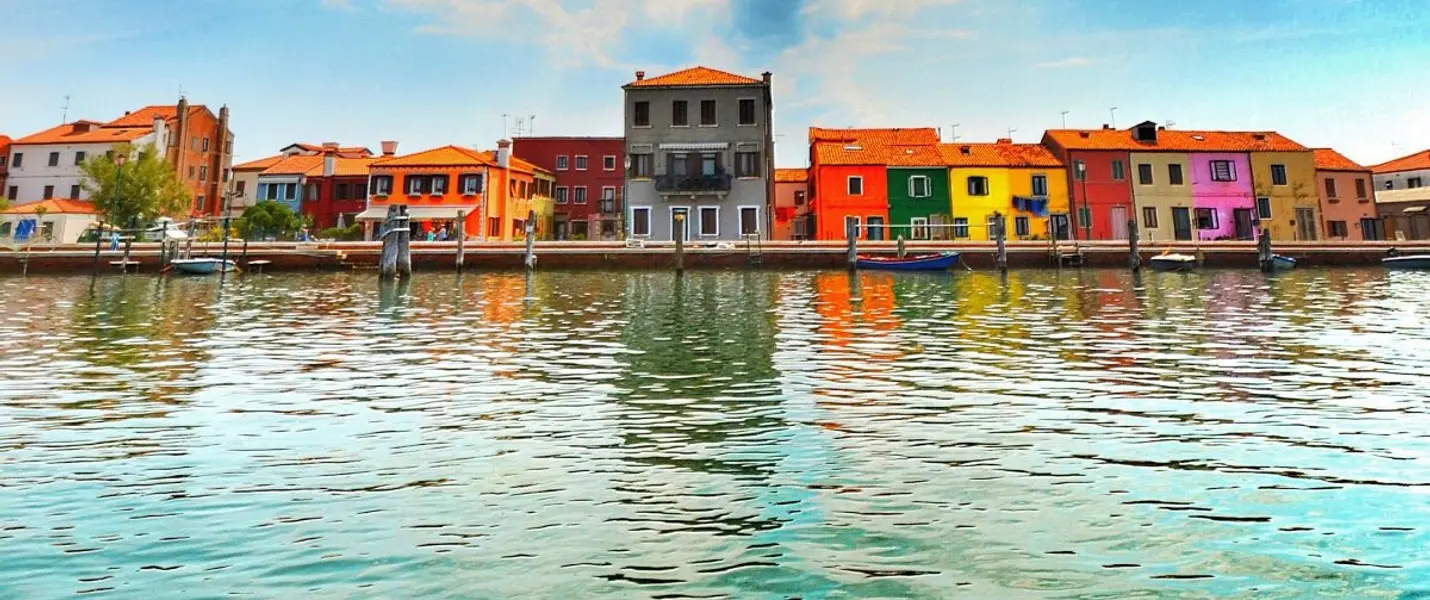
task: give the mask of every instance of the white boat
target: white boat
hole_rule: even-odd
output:
[[[189,274],[206,275],[222,272],[228,272],[236,270],[235,262],[214,258],[194,258],[192,259],[177,259],[170,262],[171,266],[178,271]]]
[[[1382,264],[1388,268],[1397,269],[1426,270],[1430,270],[1430,254],[1418,255],[1395,256],[1382,259]]]
[[[1160,271],[1188,271],[1197,268],[1197,259],[1194,255],[1178,254],[1173,254],[1169,253],[1151,257],[1148,261],[1149,265],[1154,269]]]

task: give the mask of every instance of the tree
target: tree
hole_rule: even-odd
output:
[[[183,213],[190,205],[189,193],[172,166],[161,157],[152,144],[136,149],[128,143],[116,144],[109,153],[92,157],[81,165],[82,184],[97,212],[111,223],[126,227],[132,218],[148,222],[162,216]],[[121,167],[114,158],[119,156],[129,157]]]
[[[277,237],[291,235],[303,226],[303,222],[287,205],[271,200],[264,200],[245,210],[241,219],[238,220],[237,225],[240,235],[247,239],[261,238],[270,235]]]

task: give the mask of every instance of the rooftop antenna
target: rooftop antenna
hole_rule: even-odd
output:
[[[68,108],[69,110],[71,96],[67,94],[64,97],[64,104],[62,108],[62,119],[61,123],[63,124],[68,122]]]
[[[1171,129],[1176,125],[1175,121],[1169,119],[1164,122],[1164,127],[1167,129]]]
[[[1067,128],[1067,117],[1070,111],[1066,110],[1061,110],[1062,124],[1062,128],[1065,129]]]
[[[1011,128],[1011,126],[1008,130],[1008,138],[1011,139],[1017,131],[1017,129],[1015,128]]]
[[[1110,108],[1111,119],[1110,122],[1112,128],[1116,129],[1117,125],[1116,124],[1116,112],[1119,108],[1115,106]]]
[[[951,125],[951,142],[957,142],[959,138],[957,134],[957,130],[961,125],[960,123],[956,123]]]

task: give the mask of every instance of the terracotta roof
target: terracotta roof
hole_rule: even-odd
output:
[[[106,127],[97,122],[81,120],[61,125],[15,140],[12,144],[72,144],[129,142],[153,133],[152,123],[145,127]]]
[[[35,214],[42,208],[49,214],[95,214],[96,211],[92,203],[83,200],[54,198],[41,201],[14,206],[4,211],[0,211],[0,214]]]
[[[941,141],[937,130],[933,128],[875,128],[853,129],[834,129],[811,127],[809,131],[809,140],[811,144],[822,141],[853,142],[863,142],[869,144],[936,144]]]
[[[1430,150],[1423,151],[1382,163],[1371,168],[1375,174],[1380,174],[1393,173],[1407,171],[1430,169]]]
[[[1306,152],[1308,148],[1276,132],[1241,132],[1221,131],[1157,130],[1157,139],[1153,143],[1134,139],[1134,129],[1048,130],[1044,136],[1069,150],[1108,150],[1138,152],[1172,151],[1177,152]]]
[[[940,144],[938,147],[945,164],[951,167],[993,167],[1016,168],[1051,168],[1062,167],[1063,163],[1045,147],[1039,144],[1017,144],[1004,140],[996,143]]]
[[[8,152],[12,139],[8,136],[4,135],[0,135],[0,159],[6,158],[8,156]],[[0,163],[0,169],[6,168],[9,162]]]
[[[350,157],[355,158],[368,157],[373,156],[373,152],[369,148],[353,146],[354,147],[337,147],[336,152],[341,155],[351,155]],[[306,152],[317,153],[322,153],[327,149],[319,144],[295,143],[281,149],[286,151],[290,148],[296,147]]]
[[[655,77],[650,77],[631,82],[624,87],[680,87],[687,86],[698,87],[721,86],[742,86],[763,84],[763,80],[751,78],[701,66],[691,68]]]
[[[1368,168],[1358,164],[1333,149],[1327,148],[1318,148],[1314,150],[1315,165],[1318,170],[1331,171],[1368,171]]]
[[[542,168],[526,160],[513,155],[511,158],[511,163],[512,170],[531,174],[535,174],[538,172],[550,174],[550,171]],[[483,156],[490,161],[493,166],[497,164],[496,152],[491,150],[482,151]]]
[[[265,170],[283,160],[285,157],[281,155],[277,155],[269,157],[263,158],[233,166],[230,170],[234,171],[260,171]]]
[[[803,183],[808,181],[808,173],[807,169],[799,168],[777,168],[775,171],[775,183]]]
[[[372,167],[379,168],[417,166],[496,166],[495,161],[482,152],[456,146],[449,145],[402,156],[383,158],[378,159],[372,163]]]
[[[263,171],[260,175],[303,175],[309,177],[323,177],[324,156],[298,155],[284,158]],[[336,156],[334,176],[367,176],[370,165],[377,159],[367,158],[351,158]]]
[[[166,122],[177,118],[177,105],[165,105],[163,106],[147,106],[136,111],[127,113],[122,117],[105,124],[105,127],[145,127],[152,126],[155,116],[161,116]],[[190,105],[189,114],[207,110],[204,105]]]

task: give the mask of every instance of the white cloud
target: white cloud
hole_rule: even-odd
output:
[[[1091,66],[1094,62],[1090,59],[1085,57],[1069,57],[1063,59],[1051,61],[1035,63],[1034,66],[1041,69],[1050,69],[1079,68]]]

